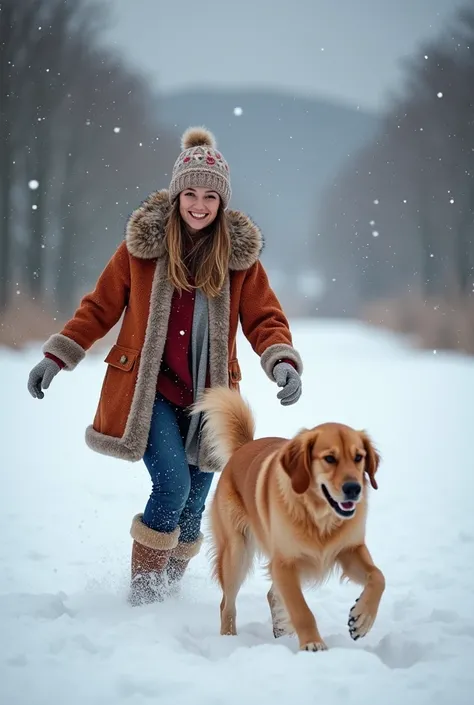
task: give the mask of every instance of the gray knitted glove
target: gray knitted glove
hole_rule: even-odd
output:
[[[28,381],[28,390],[34,398],[42,399],[45,396],[41,389],[48,389],[52,380],[60,370],[60,368],[57,363],[46,357],[31,370]]]
[[[281,405],[286,406],[292,405],[300,398],[302,391],[302,384],[300,375],[293,366],[285,362],[277,363],[273,369],[273,375],[278,386],[283,388],[277,395],[277,398],[280,399]]]

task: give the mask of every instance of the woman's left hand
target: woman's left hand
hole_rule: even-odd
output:
[[[302,384],[300,376],[294,367],[290,364],[285,362],[277,363],[273,369],[273,376],[278,386],[282,388],[277,397],[283,406],[288,406],[294,404],[300,398],[302,391]]]

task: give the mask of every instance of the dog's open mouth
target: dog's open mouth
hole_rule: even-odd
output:
[[[329,504],[334,510],[338,514],[343,517],[348,518],[352,516],[355,512],[356,507],[356,503],[352,501],[338,502],[332,498],[332,497],[324,484],[321,485],[324,496]]]

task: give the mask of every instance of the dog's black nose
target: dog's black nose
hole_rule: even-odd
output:
[[[361,486],[358,482],[354,481],[347,481],[342,486],[342,491],[344,492],[346,499],[353,500],[357,499],[360,494],[361,490]]]

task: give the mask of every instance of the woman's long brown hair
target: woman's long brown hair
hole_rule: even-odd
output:
[[[220,292],[228,269],[230,252],[230,237],[224,210],[221,203],[215,219],[211,225],[195,235],[191,236],[186,229],[179,212],[179,199],[176,199],[171,209],[165,228],[165,242],[169,258],[168,269],[168,275],[173,285],[179,290],[189,291],[193,288],[200,288],[208,297],[214,297]]]

